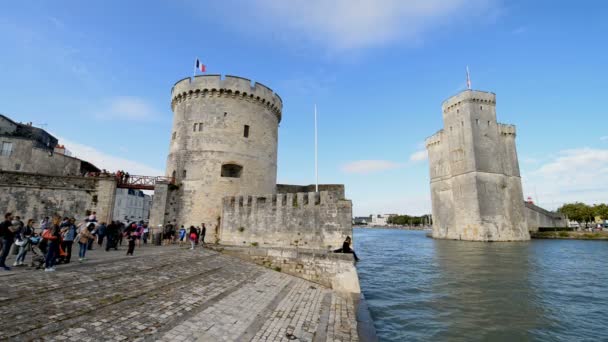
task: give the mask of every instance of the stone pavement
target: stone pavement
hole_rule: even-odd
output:
[[[58,266],[54,273],[24,268],[0,274],[0,339],[21,340],[86,341],[108,340],[167,341],[358,341],[355,305],[352,298],[340,295],[320,285],[210,251],[200,249],[193,251],[185,248],[150,246],[136,249],[134,257],[124,257],[124,251],[93,251],[86,262]]]

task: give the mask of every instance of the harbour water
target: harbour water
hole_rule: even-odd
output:
[[[356,228],[354,234],[355,250],[361,259],[357,266],[362,288],[371,312],[380,341],[608,341],[608,331],[605,327],[608,320],[608,243],[603,241],[557,240],[536,240],[518,243],[485,243],[439,240],[428,238],[425,231],[416,231]]]

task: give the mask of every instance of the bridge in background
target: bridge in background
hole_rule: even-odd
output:
[[[117,188],[137,189],[142,190],[154,190],[156,183],[175,184],[175,180],[173,177],[153,176],[130,175],[127,177],[117,177]]]

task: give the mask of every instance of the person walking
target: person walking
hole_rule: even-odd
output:
[[[185,244],[186,234],[186,230],[183,224],[179,230],[179,240],[178,245],[181,247],[184,242]]]
[[[112,221],[106,228],[106,235],[107,239],[106,244],[106,249],[105,247],[106,252],[110,250],[110,248],[115,248],[113,249],[117,250],[117,244],[118,224],[114,221]]]
[[[146,246],[149,235],[149,228],[147,224],[144,224],[143,227],[143,237],[142,237],[144,245]]]
[[[134,222],[133,224],[128,226],[125,230],[124,235],[128,242],[128,249],[126,255],[129,256],[133,256],[134,248],[135,248],[136,232],[136,228]]]
[[[26,226],[22,229],[20,238],[21,244],[19,247],[19,251],[17,257],[13,266],[19,266],[23,265],[26,255],[31,246],[30,236],[31,238],[34,234],[34,226],[33,228],[34,221],[33,219],[29,219]]]
[[[72,250],[73,244],[77,234],[77,228],[75,222],[75,218],[71,218],[68,223],[67,227],[63,228],[63,238],[62,247],[66,254],[66,256],[62,258],[63,262],[67,264],[71,261]]]
[[[86,252],[88,248],[89,241],[94,238],[94,235],[91,233],[95,226],[95,223],[88,223],[86,226],[82,227],[79,233],[79,238],[78,242],[79,246],[79,261],[82,262],[86,260],[85,255],[86,257]]]
[[[5,262],[10,250],[12,244],[14,240],[16,231],[19,227],[13,226],[13,216],[10,212],[5,214],[4,221],[0,223],[0,241],[2,246],[2,251],[0,255],[0,268],[6,271],[10,271],[10,267],[6,266]]]
[[[194,250],[195,248],[195,246],[197,242],[197,238],[196,229],[194,226],[191,226],[189,230],[189,239],[191,244],[191,248],[189,249]]]
[[[204,242],[206,233],[206,227],[204,223],[202,223],[202,226],[200,236],[200,240],[202,245],[204,245],[205,241]]]
[[[54,216],[51,221],[50,227],[48,227],[42,237],[48,242],[46,255],[45,262],[45,272],[51,272],[55,271],[55,266],[57,258],[59,255],[59,250],[61,242],[60,228],[61,220],[60,216]]]
[[[105,222],[101,222],[97,230],[97,241],[99,246],[102,247],[103,245],[104,238],[107,236],[107,227]]]

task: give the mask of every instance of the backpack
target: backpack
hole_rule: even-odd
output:
[[[42,238],[46,240],[55,240],[56,238],[57,237],[53,235],[51,231],[51,229],[46,229],[42,234]]]

